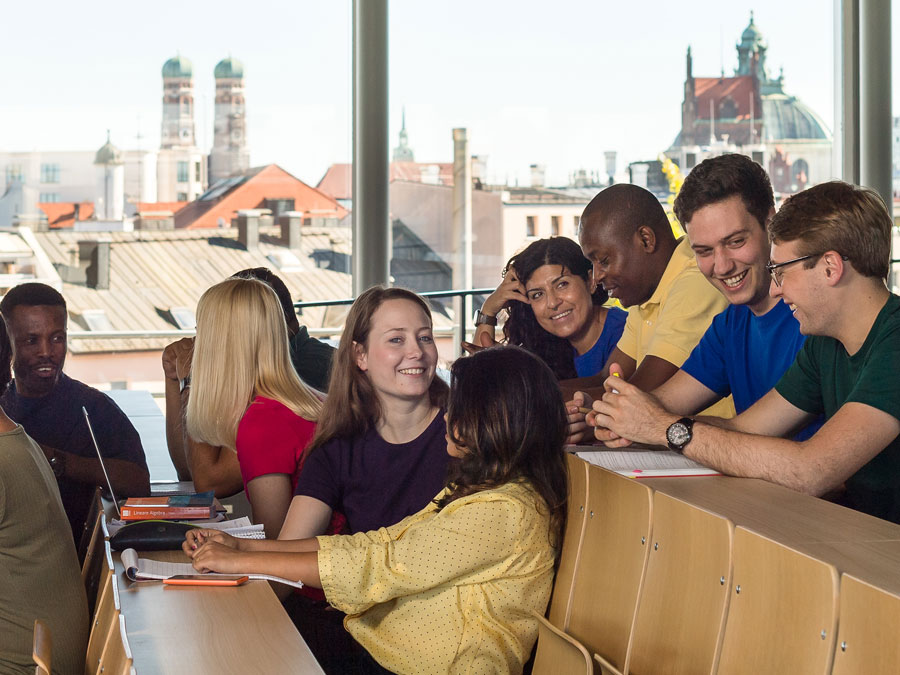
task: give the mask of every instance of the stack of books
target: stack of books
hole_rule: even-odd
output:
[[[152,519],[173,520],[208,520],[216,518],[216,502],[212,491],[187,495],[176,495],[157,497],[129,498],[120,509],[122,521],[131,521]]]

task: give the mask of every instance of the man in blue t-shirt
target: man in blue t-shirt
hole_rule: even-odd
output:
[[[607,378],[603,399],[595,402],[588,420],[603,434],[608,429],[619,437],[611,446],[634,442],[668,446],[675,451],[729,475],[766,479],[815,496],[841,489],[840,504],[895,522],[900,522],[900,378],[900,298],[887,289],[893,220],[877,192],[834,180],[819,184],[788,199],[767,226],[772,258],[767,267],[773,281],[770,292],[789,306],[807,339],[790,368],[771,391],[734,419],[680,417],[662,408],[657,400],[618,378]],[[826,420],[822,428],[806,441],[788,440],[782,437],[816,417],[823,414]]]
[[[674,205],[675,214],[686,230],[700,270],[731,304],[716,317],[679,372],[653,392],[668,410],[683,415],[695,414],[722,398],[732,394],[737,414],[741,413],[772,389],[793,362],[805,339],[789,307],[780,299],[769,295],[770,277],[765,268],[770,254],[765,225],[774,216],[774,199],[770,181],[762,167],[745,155],[729,154],[705,160],[693,169],[686,179]],[[822,423],[818,421],[799,432],[798,439],[809,438]]]

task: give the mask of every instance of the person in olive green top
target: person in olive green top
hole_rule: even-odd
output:
[[[900,299],[886,288],[891,248],[892,219],[880,197],[871,190],[836,181],[820,184],[788,199],[769,224],[771,292],[791,308],[803,334],[810,336],[777,386],[746,411],[731,420],[679,418],[661,408],[656,400],[619,379],[607,379],[605,394],[588,417],[597,438],[617,447],[632,441],[665,446],[729,475],[762,478],[816,496],[838,490],[838,503],[900,524],[900,326]],[[785,439],[820,413],[827,421],[815,435],[802,443]],[[622,439],[610,439],[609,429]]]
[[[34,620],[39,618],[49,625],[53,642],[53,672],[58,675],[83,673],[88,633],[88,614],[86,598],[69,523],[61,501],[55,477],[43,452],[29,436],[0,409],[0,673],[35,673],[35,665],[31,658]]]

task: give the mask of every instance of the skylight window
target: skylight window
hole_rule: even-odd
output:
[[[84,309],[81,313],[82,320],[89,330],[99,332],[108,331],[112,331],[113,327],[108,317],[103,309]]]

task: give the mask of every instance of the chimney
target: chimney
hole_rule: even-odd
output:
[[[299,250],[301,243],[301,224],[303,217],[303,213],[299,211],[288,211],[281,214],[278,218],[281,234],[281,244],[291,250]]]
[[[80,267],[85,270],[85,284],[90,288],[101,290],[108,290],[110,286],[110,257],[111,249],[109,240],[78,241]]]
[[[541,164],[530,164],[531,180],[531,187],[544,187],[545,181],[545,167]]]
[[[259,236],[259,223],[261,212],[259,209],[238,210],[237,224],[238,226],[238,241],[244,246],[247,251],[254,251],[258,250]]]

